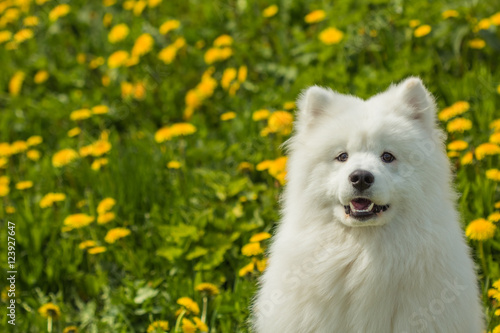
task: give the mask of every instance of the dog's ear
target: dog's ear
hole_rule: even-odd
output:
[[[411,77],[401,82],[397,87],[400,93],[400,97],[403,102],[403,112],[413,119],[421,121],[426,127],[431,128],[435,127],[435,119],[436,109],[434,99],[428,90],[424,86],[420,78],[415,77]]]
[[[299,130],[310,126],[319,118],[326,113],[328,109],[334,102],[336,94],[332,90],[323,88],[318,86],[312,86],[302,92],[298,99],[297,105],[299,109],[298,116],[298,122]]]

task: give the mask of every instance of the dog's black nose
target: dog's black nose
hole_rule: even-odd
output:
[[[353,186],[355,188],[360,191],[362,191],[368,188],[373,184],[374,180],[374,175],[368,171],[359,169],[353,172],[349,175],[349,179]]]

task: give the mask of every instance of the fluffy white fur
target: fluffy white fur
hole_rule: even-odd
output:
[[[410,78],[367,100],[341,94],[315,86],[308,89],[299,99],[299,111],[295,135],[289,140],[288,183],[285,190],[282,218],[270,249],[269,265],[262,277],[260,289],[252,308],[252,326],[257,333],[305,332],[326,333],[382,333],[389,332],[480,333],[483,328],[483,319],[474,267],[459,224],[451,182],[450,167],[443,144],[444,135],[436,125],[434,100],[418,78]],[[380,205],[390,204],[390,208],[375,218],[363,222],[346,215],[344,208],[356,195],[348,176],[356,169],[369,170],[375,177],[375,181],[365,196]],[[381,161],[382,152],[391,152],[397,159],[391,163]],[[343,151],[349,154],[347,162],[340,162],[334,158]]]

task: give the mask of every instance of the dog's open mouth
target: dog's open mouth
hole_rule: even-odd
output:
[[[355,198],[349,202],[349,205],[344,206],[345,212],[348,216],[352,217],[359,220],[365,220],[375,216],[381,212],[386,211],[389,207],[389,205],[378,205],[368,199],[364,198]]]

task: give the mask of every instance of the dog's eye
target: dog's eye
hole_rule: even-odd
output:
[[[390,163],[394,161],[395,159],[395,157],[391,154],[387,152],[384,152],[381,157],[382,161],[386,163]]]
[[[341,162],[343,162],[347,161],[348,157],[348,154],[345,152],[341,153],[336,157],[336,161],[337,160]]]

